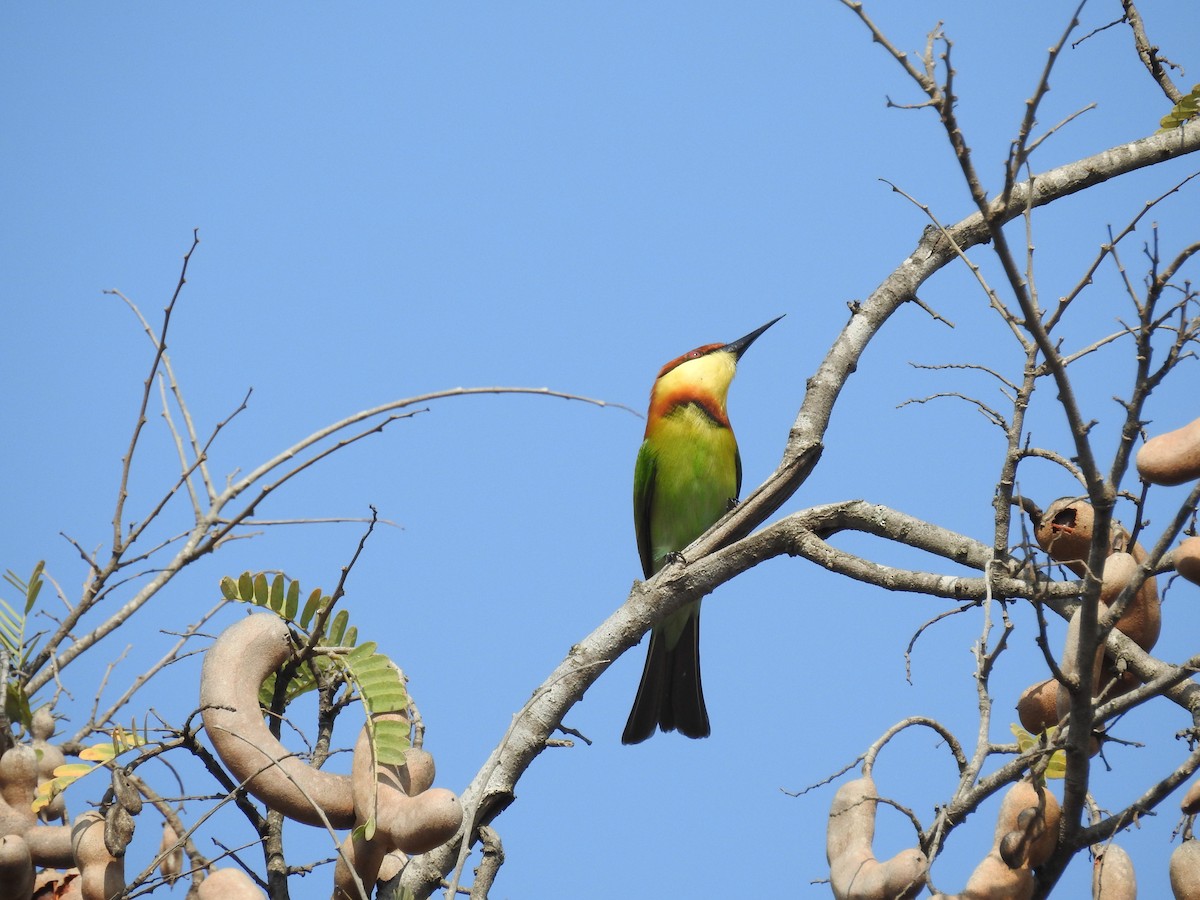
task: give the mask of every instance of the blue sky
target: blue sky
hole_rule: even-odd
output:
[[[245,471],[329,421],[394,398],[461,385],[545,386],[642,408],[659,365],[698,344],[731,340],[786,312],[745,357],[729,401],[749,488],[773,470],[811,373],[848,316],[846,302],[866,296],[912,250],[927,220],[880,179],[892,181],[951,223],[972,208],[934,114],[885,108],[921,99],[848,9],[826,4],[622,4],[205,6],[8,6],[0,14],[4,222],[0,223],[0,408],[7,523],[0,566],[26,574],[39,558],[72,598],[85,573],[62,531],[90,549],[108,540],[119,470],[151,355],[134,316],[104,289],[120,289],[154,319],[170,297],[194,227],[201,237],[172,325],[169,350],[201,432],[253,396],[212,452],[214,472]],[[937,715],[969,742],[976,708],[969,647],[982,625],[977,614],[955,617],[924,635],[905,684],[903,651],[912,633],[946,604],[839,580],[803,561],[779,559],[723,587],[706,601],[702,645],[713,738],[698,743],[663,735],[632,749],[618,743],[643,660],[640,647],[618,660],[566,719],[594,744],[546,752],[519,785],[517,802],[496,822],[508,857],[492,896],[684,896],[768,886],[787,895],[825,897],[824,821],[833,788],[787,797],[850,763],[883,729],[908,714]],[[630,475],[644,422],[630,413],[542,397],[451,398],[318,466],[258,510],[269,518],[365,516],[369,503],[402,527],[378,529],[347,585],[351,620],[409,673],[445,787],[465,787],[525,700],[571,647],[622,602],[639,571],[630,515]],[[896,408],[907,399],[955,389],[1001,402],[984,377],[908,366],[976,361],[1018,375],[1022,358],[963,267],[950,268],[926,285],[921,298],[958,326],[951,331],[915,308],[902,309],[870,348],[835,412],[820,467],[785,509],[863,497],[989,541],[1000,437],[970,406],[950,400]],[[953,40],[960,115],[981,172],[992,187],[1045,57],[1070,15],[1068,4],[1008,3],[1002,16],[971,3],[923,2],[867,6],[898,46],[916,51],[939,20]],[[106,663],[131,647],[109,681],[114,695],[216,599],[220,575],[267,568],[331,589],[360,537],[359,525],[281,527],[224,549],[179,578],[132,624],[66,672],[59,710],[81,721]],[[1167,107],[1117,26],[1064,53],[1040,117],[1043,128],[1096,103],[1037,153],[1040,170],[1152,133]],[[1197,166],[1185,158],[1035,214],[1037,285],[1047,299],[1067,292],[1108,234]],[[1113,748],[1097,791],[1111,809],[1182,757],[1177,710],[1131,714],[1120,732],[1149,746]],[[877,767],[881,787],[926,817],[954,785],[949,756],[925,734],[905,736]],[[1018,691],[1044,677],[1029,613],[1017,609],[1014,647],[996,677],[993,740],[1004,741]],[[1079,367],[1099,446],[1108,453],[1131,369],[1127,349]],[[1200,29],[1190,3],[1144,2],[1142,9],[1155,40],[1195,78]],[[150,416],[128,515],[142,515],[176,475],[175,455],[158,416]],[[1147,896],[1163,893],[1175,801],[1127,840]],[[991,842],[991,806],[955,834],[934,871],[939,887],[957,889]],[[1113,330],[1128,306],[1108,269],[1067,331],[1077,347]],[[177,724],[194,707],[194,658],[138,702]],[[1195,185],[1155,211],[1168,252],[1195,241]],[[1030,418],[1036,442],[1067,451],[1063,420],[1046,389]],[[1021,471],[1025,492],[1044,502],[1076,490],[1058,468],[1032,465]],[[1195,613],[1168,602],[1163,656],[1185,657]],[[1195,418],[1194,395],[1180,386],[1151,405],[1164,430]],[[929,562],[850,535],[839,543],[886,562]],[[331,855],[324,837],[295,829],[293,862]],[[1080,35],[1117,18],[1119,3],[1087,6]],[[881,855],[904,847],[904,824],[881,821]],[[1091,874],[1082,858],[1069,871],[1063,895],[1076,895]],[[293,886],[296,897],[326,894],[324,873]],[[1138,280],[1146,222],[1124,260]],[[162,534],[187,526],[188,509],[175,503]],[[998,284],[984,247],[975,256]]]

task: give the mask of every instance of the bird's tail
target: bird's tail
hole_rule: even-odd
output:
[[[699,654],[699,609],[690,610],[674,646],[669,646],[667,629],[661,626],[653,630],[642,676],[634,703],[622,737],[622,744],[638,744],[650,737],[658,726],[664,731],[677,730],[688,738],[701,738],[710,736],[710,726],[703,695]]]

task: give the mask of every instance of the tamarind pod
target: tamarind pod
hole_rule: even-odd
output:
[[[374,894],[374,886],[378,878],[380,866],[386,852],[381,841],[366,841],[356,829],[343,839],[335,866],[333,900],[361,900],[361,895],[352,873],[356,873],[370,896]]]
[[[1183,577],[1194,584],[1200,585],[1200,537],[1194,536],[1182,541],[1174,552],[1176,571]]]
[[[1044,786],[1040,791],[1028,780],[1022,780],[1013,784],[1005,794],[998,814],[994,840],[997,850],[1008,833],[1016,831],[1028,837],[1023,860],[1019,862],[1030,869],[1043,864],[1052,854],[1057,844],[1061,810],[1054,794]],[[1022,818],[1027,810],[1034,810],[1034,816]]]
[[[1080,671],[1079,658],[1079,639],[1083,609],[1079,606],[1069,620],[1060,667],[1063,674],[1069,678],[1078,679]],[[1056,696],[1056,722],[1066,716],[1071,706],[1071,696],[1070,691],[1060,686]],[[1093,664],[1091,695],[1094,699],[1099,689],[1101,668],[1104,652],[1103,647],[1097,647]]]
[[[1032,897],[1034,888],[1034,878],[1031,870],[1027,868],[1010,868],[999,855],[994,847],[983,859],[973,872],[962,892],[953,895],[937,894],[931,900],[1028,900]]]
[[[1095,858],[1093,872],[1093,900],[1136,900],[1137,894],[1136,879],[1132,860],[1124,849],[1115,844],[1110,844]]]
[[[1152,575],[1147,577],[1116,623],[1117,628],[1146,651],[1151,650],[1158,640],[1161,630],[1161,606],[1157,589],[1157,579]],[[1145,561],[1148,555],[1141,543],[1136,543],[1126,552],[1120,551],[1112,553],[1105,561],[1100,598],[1106,610],[1131,580],[1138,565]]]
[[[239,868],[224,868],[214,871],[205,878],[196,889],[197,900],[263,900],[265,895],[248,875]]]
[[[434,768],[432,756],[422,750],[409,749],[403,766],[372,765],[368,733],[365,728],[360,733],[354,752],[351,776],[357,820],[360,824],[375,815],[377,830],[372,840],[381,844],[383,853],[396,849],[412,854],[425,852],[444,843],[456,834],[462,823],[462,808],[455,793],[443,788],[425,789],[433,782]],[[398,712],[377,718],[404,718]],[[414,794],[404,790],[405,783]]]
[[[27,900],[33,893],[35,870],[28,846],[22,837],[16,834],[10,834],[0,838],[0,900]]]
[[[248,781],[247,789],[267,805],[294,820],[313,825],[324,824],[313,805],[322,809],[334,829],[352,828],[354,821],[353,797],[349,777],[317,770],[289,753],[265,726],[256,695],[264,679],[287,660],[291,653],[287,625],[275,615],[259,614],[245,617],[225,630],[208,650],[202,666],[200,700],[205,729],[219,756],[237,780]]]
[[[1140,477],[1149,483],[1167,486],[1177,485],[1200,478],[1200,418],[1176,430],[1158,435],[1146,441],[1137,453],[1136,463]]]
[[[182,871],[183,857],[183,849],[179,842],[178,836],[169,822],[164,820],[159,850],[162,857],[159,866],[160,873],[171,885]]]
[[[1176,900],[1200,900],[1200,840],[1187,840],[1175,849],[1170,857],[1169,874],[1171,887]]]
[[[0,796],[16,816],[32,825],[36,819],[31,807],[35,794],[37,783],[37,757],[35,751],[27,744],[16,744],[0,755]]]
[[[1184,814],[1189,815],[1193,815],[1200,811],[1200,780],[1196,780],[1189,788],[1181,802],[1181,809]]]
[[[1021,726],[1035,736],[1058,724],[1057,699],[1060,687],[1057,681],[1051,678],[1026,688],[1019,697],[1016,708]]]
[[[1038,544],[1054,561],[1062,563],[1082,563],[1087,561],[1093,536],[1094,520],[1094,510],[1086,500],[1066,497],[1054,501],[1044,512],[1034,531],[1034,537]]]
[[[109,900],[125,891],[125,881],[122,860],[112,856],[106,848],[104,838],[104,817],[94,811],[88,811],[77,817],[71,831],[74,862],[80,873],[82,900]]]
[[[68,825],[39,825],[26,829],[23,835],[35,865],[45,867],[69,868],[75,864],[72,842],[72,827]]]
[[[871,845],[874,835],[877,796],[874,781],[866,776],[843,784],[836,793],[830,809],[827,830],[827,857],[830,864],[830,882],[836,900],[908,900],[919,895],[925,884],[928,862],[924,854],[916,848],[902,851],[883,863],[874,858]]]
[[[390,851],[384,858],[380,866],[377,878],[378,882],[385,883],[396,877],[403,869],[406,864],[408,859],[407,855],[399,851]]]

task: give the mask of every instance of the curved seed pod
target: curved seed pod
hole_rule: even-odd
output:
[[[273,614],[250,615],[226,629],[207,652],[202,666],[200,700],[206,732],[225,765],[240,782],[249,779],[248,791],[291,819],[313,825],[323,824],[313,807],[314,803],[324,811],[334,829],[352,828],[355,819],[349,777],[317,770],[291,754],[267,729],[260,711],[257,693],[264,679],[287,660],[291,653],[287,624]]]
[[[1176,549],[1174,555],[1177,573],[1194,584],[1200,585],[1200,537],[1193,537],[1184,539]]]
[[[831,805],[827,828],[827,857],[830,864],[830,881],[836,900],[910,900],[918,895],[924,887],[929,860],[917,849],[904,850],[885,862],[876,861],[871,846],[874,835],[877,798],[875,784],[871,778],[864,777],[845,783],[837,792]]]
[[[255,884],[252,879],[240,869],[232,868],[225,868],[214,871],[204,879],[196,889],[198,900],[262,900],[266,896]]]
[[[1200,840],[1187,840],[1174,850],[1170,858],[1169,869],[1170,882],[1175,900],[1200,900]]]
[[[409,749],[403,766],[375,765],[373,770],[368,735],[364,727],[355,746],[351,777],[354,788],[354,800],[358,823],[366,822],[374,814],[377,822],[374,840],[382,842],[384,853],[397,849],[412,854],[426,852],[452,838],[462,824],[462,810],[457,797],[449,790],[442,788],[425,789],[433,780],[433,758],[423,751]],[[402,787],[407,782],[411,789],[422,788],[410,796]],[[376,718],[405,718],[397,713]],[[374,811],[371,806],[373,798],[376,805]]]
[[[1124,849],[1115,844],[1110,844],[1095,858],[1093,873],[1093,900],[1136,900],[1137,895],[1136,880],[1132,860]]]
[[[122,860],[111,855],[105,846],[104,831],[104,818],[96,811],[89,811],[78,816],[71,831],[75,865],[80,869],[80,883],[83,900],[107,900],[125,891],[125,881]]]
[[[1139,473],[1144,480],[1153,484],[1172,486],[1195,480],[1200,477],[1200,418],[1174,431],[1158,435],[1148,440],[1137,453],[1136,462]]]
[[[206,654],[201,673],[201,707],[206,730],[223,762],[238,779],[245,781],[252,794],[292,819],[311,824],[322,823],[314,807],[323,811],[334,828],[348,828],[374,818],[372,841],[346,844],[358,862],[355,867],[365,882],[373,883],[381,858],[394,848],[413,853],[425,852],[453,837],[461,826],[462,810],[459,800],[450,790],[429,788],[435,773],[430,755],[410,750],[405,767],[374,766],[366,729],[360,733],[350,777],[317,770],[291,755],[266,728],[258,701],[258,691],[264,678],[287,660],[291,653],[287,624],[273,615],[251,615],[226,629]]]

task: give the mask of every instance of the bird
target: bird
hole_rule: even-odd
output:
[[[644,576],[651,577],[726,514],[737,503],[742,476],[740,455],[726,410],[728,392],[739,360],[752,343],[783,316],[778,317],[736,341],[703,345],[663,365],[652,387],[644,437],[636,458],[633,489],[634,519],[637,545]],[[695,601],[653,627],[637,695],[622,736],[622,744],[637,744],[649,738],[658,727],[665,732],[676,730],[690,739],[710,736],[710,724],[703,696],[699,656],[700,601]]]

